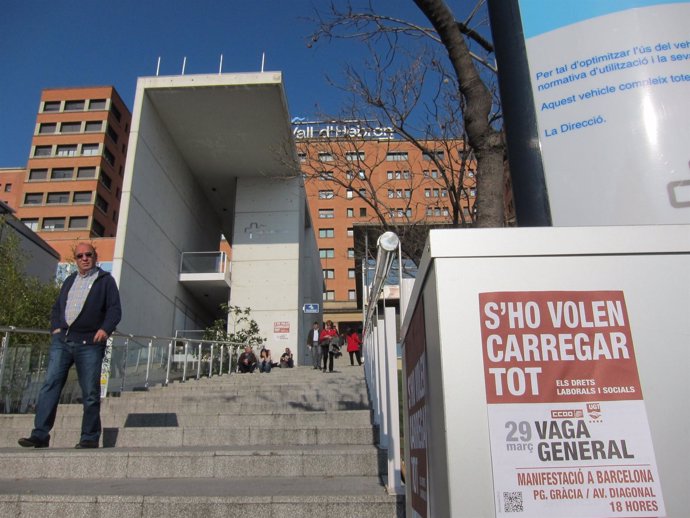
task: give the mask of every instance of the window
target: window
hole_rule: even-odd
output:
[[[407,161],[408,159],[408,153],[406,152],[388,152],[386,155],[386,160],[389,161]]]
[[[396,198],[402,198],[403,196],[403,190],[401,189],[396,189]]]
[[[323,171],[319,173],[319,179],[322,180],[333,180],[333,172],[331,171]]]
[[[430,174],[431,176],[431,178],[438,178],[438,171],[436,170],[431,170]]]
[[[406,189],[404,190],[405,198],[411,198],[411,189]]]
[[[349,301],[353,301],[356,300],[356,290],[348,290],[348,299]]]
[[[334,158],[332,154],[328,152],[319,152],[318,155],[318,160],[324,162],[329,162],[334,160]]]
[[[335,292],[332,290],[328,290],[330,291],[325,291],[323,294],[323,300],[331,301],[335,300]]]
[[[319,255],[321,259],[328,258],[334,258],[334,249],[330,248],[331,249],[319,249]]]
[[[332,209],[319,209],[319,218],[322,219],[330,219],[334,218],[334,210]]]
[[[76,156],[77,152],[77,145],[58,145],[56,151],[56,155],[60,157],[67,157]]]
[[[115,159],[114,156],[110,150],[106,147],[105,147],[103,151],[103,156],[106,161],[107,162],[112,166],[114,166]]]
[[[102,128],[102,121],[86,121],[85,126],[85,131],[88,132],[100,132]]]
[[[111,112],[117,121],[120,122],[122,117],[121,113],[114,104],[111,107]]]
[[[347,255],[348,258],[354,258],[355,256],[354,248],[348,248]]]
[[[92,191],[77,191],[79,192],[74,192],[73,197],[73,203],[78,204],[87,203],[91,203],[92,197]]]
[[[364,180],[366,179],[366,175],[365,171],[361,170],[359,170],[358,173],[358,177],[360,180]]]
[[[352,208],[347,208],[346,214],[347,218],[353,218],[354,216],[354,209]]]
[[[475,188],[471,188],[469,192],[471,197],[475,197],[476,195],[476,190]]]
[[[367,211],[366,207],[361,207],[359,210],[359,216],[362,217],[366,217],[367,215]]]
[[[70,217],[69,222],[69,230],[76,229],[83,229],[88,228],[88,217],[84,216],[77,217]]]
[[[389,199],[394,198],[395,194],[395,191],[392,189],[388,189],[387,191],[388,197]]]
[[[29,229],[33,231],[37,231],[38,229],[38,218],[26,218],[28,219],[23,219],[21,220]]]
[[[364,160],[365,156],[365,154],[362,150],[358,152],[347,152],[345,153],[345,157],[347,161],[353,161]]]
[[[51,156],[52,150],[52,146],[48,145],[46,146],[35,146],[33,156],[36,157],[47,157]]]
[[[355,278],[355,269],[351,268],[352,269],[348,269],[348,278],[353,279]]]
[[[42,230],[46,231],[61,230],[65,229],[65,220],[64,216],[59,218],[44,218],[42,225]]]
[[[365,189],[361,188],[363,189],[359,189],[358,194],[359,192],[359,196],[363,198],[367,197],[367,193],[366,189]]]
[[[96,199],[95,204],[99,209],[105,213],[107,213],[108,209],[108,203],[98,194],[96,194]]]
[[[45,101],[43,107],[43,112],[56,112],[60,111],[61,102],[59,101]]]
[[[427,198],[431,197],[431,190],[430,188],[426,188],[424,191],[425,197]]]
[[[104,99],[93,99],[89,101],[89,110],[105,110],[106,106],[106,100]]]
[[[406,216],[409,218],[413,217],[412,216],[412,210],[411,208],[407,208],[405,212]]]
[[[351,227],[349,228],[347,228],[347,236],[349,237],[353,237],[353,228]]]
[[[346,192],[346,195],[347,199],[352,199],[353,197],[354,192],[353,190],[348,188]]]
[[[65,101],[64,110],[67,111],[79,111],[84,110],[85,106],[85,101],[83,100],[73,100],[71,101]]]
[[[335,277],[335,270],[333,269],[324,269],[323,272],[323,278],[326,279],[334,279]]]
[[[91,229],[92,231],[96,236],[103,237],[105,232],[105,227],[99,222],[95,219],[94,219],[92,223],[92,227]]]
[[[106,131],[107,134],[114,143],[117,143],[119,138],[117,133],[113,128],[112,126],[108,125]],[[100,131],[100,126],[98,130]]]
[[[324,229],[319,229],[319,238],[333,238],[334,236],[334,229],[330,228],[326,228]]]
[[[442,210],[442,215],[447,217],[448,215],[449,217],[449,211],[447,207],[443,207]]]
[[[411,175],[410,171],[406,170],[404,170],[403,173],[403,179],[408,179],[412,176]]]
[[[43,203],[43,193],[26,193],[24,199],[24,204],[27,205],[39,205]]]
[[[393,173],[394,175],[393,171],[387,171],[387,178],[388,180],[392,180],[393,178]]]
[[[307,157],[306,154],[307,153],[301,152],[299,153],[298,154],[298,159],[300,163],[302,163],[306,162]]]
[[[438,160],[443,160],[445,155],[443,150],[437,150],[430,153],[428,153],[424,152],[422,155],[422,159],[426,161],[431,161],[433,156],[435,155]]]
[[[109,190],[111,190],[112,182],[111,178],[106,174],[102,171],[99,178],[100,183]]]
[[[96,175],[96,168],[94,167],[80,167],[77,171],[77,179],[81,179],[94,178]]]
[[[467,175],[469,178],[474,178],[475,174],[474,171],[469,171],[468,170]]]
[[[39,134],[51,134],[56,132],[57,128],[57,123],[41,123],[39,127]]]
[[[51,172],[51,180],[71,180],[73,175],[73,168],[54,168]]]
[[[29,181],[37,181],[46,180],[48,171],[47,169],[31,169],[29,172],[29,178],[28,176]]]
[[[448,196],[448,192],[447,189],[442,189],[441,192],[441,197],[446,197]]]
[[[11,192],[12,190],[12,184],[10,183],[6,183],[5,188],[4,186],[4,191],[7,192]]]
[[[60,129],[61,133],[79,133],[81,130],[81,122],[63,122],[61,125]]]
[[[351,180],[355,178],[355,173],[352,171],[347,171],[346,174],[346,179]]]
[[[441,216],[441,211],[439,207],[435,207],[434,210],[434,216]]]
[[[99,153],[99,144],[83,144],[82,147],[82,155],[85,156],[97,156]]]
[[[433,208],[429,207],[427,207],[426,212],[426,216],[433,216]]]
[[[331,199],[335,196],[333,190],[319,190],[319,199]]]
[[[69,192],[52,192],[47,194],[47,198],[46,203],[49,204],[64,204],[69,203]]]
[[[438,188],[434,188],[433,191],[433,197],[438,198],[439,196],[439,190]]]

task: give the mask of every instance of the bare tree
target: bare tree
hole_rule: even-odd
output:
[[[438,182],[448,194],[448,204],[452,213],[450,221],[455,226],[472,225],[480,227],[504,226],[505,220],[504,148],[501,131],[496,125],[500,117],[495,90],[491,43],[469,25],[484,2],[480,0],[464,22],[459,23],[442,0],[414,1],[434,27],[429,28],[408,21],[377,13],[370,4],[368,9],[356,12],[349,3],[341,8],[332,3],[327,11],[317,12],[317,30],[311,35],[311,43],[330,38],[357,39],[367,46],[370,58],[364,63],[350,64],[345,68],[345,84],[331,79],[332,84],[351,94],[349,106],[345,107],[339,117],[360,120],[376,120],[394,127],[395,132],[431,158],[439,172]],[[471,211],[467,212],[468,186],[474,187],[475,178],[468,183],[467,173],[476,174],[477,197]],[[445,161],[440,158],[439,147],[445,148]],[[448,70],[446,58],[450,59],[452,72]]]

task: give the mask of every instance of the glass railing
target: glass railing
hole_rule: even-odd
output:
[[[170,383],[228,374],[235,371],[238,355],[245,345],[240,343],[211,341],[198,339],[126,335],[114,333],[109,339],[103,366],[101,379],[102,397],[118,394],[125,391],[144,390],[156,385],[166,385]],[[34,411],[39,391],[45,377],[51,336],[48,331],[10,327],[0,327],[0,413],[29,413]],[[60,403],[76,403],[81,397],[81,391],[73,367],[60,399]]]
[[[225,252],[217,251],[209,252],[185,252],[181,253],[180,272],[182,274],[211,273],[225,273],[228,268],[227,256]]]

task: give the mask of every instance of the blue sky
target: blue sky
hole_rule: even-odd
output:
[[[291,116],[309,117],[320,112],[337,113],[340,93],[326,84],[325,73],[337,74],[345,62],[362,58],[363,47],[355,43],[337,41],[308,48],[306,42],[314,23],[304,19],[313,15],[313,4],[325,5],[327,0],[254,1],[216,0],[3,0],[0,15],[0,167],[26,166],[41,90],[46,88],[113,85],[131,110],[137,77],[155,75],[157,60],[161,58],[160,76],[179,74],[186,56],[185,74],[216,73],[223,54],[223,72],[246,72],[260,70],[262,55],[265,51],[265,69],[282,71]],[[421,19],[412,1],[382,0],[375,5],[399,17]]]

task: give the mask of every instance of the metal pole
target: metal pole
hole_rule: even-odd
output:
[[[182,382],[186,382],[187,369],[188,357],[188,350],[189,342],[185,339],[184,346],[184,362],[183,369]]]
[[[145,383],[144,385],[147,389],[149,386],[150,369],[152,358],[152,350],[153,346],[152,339],[148,340],[147,353],[146,372],[145,379]],[[151,337],[154,338],[156,337]]]
[[[197,370],[196,379],[198,380],[200,379],[201,369],[201,360],[202,348],[202,344],[203,343],[199,342],[198,347],[197,366]]]
[[[169,383],[170,374],[173,350],[173,343],[171,339],[168,343],[168,354],[166,370],[165,386],[167,386]]]

